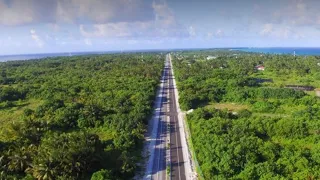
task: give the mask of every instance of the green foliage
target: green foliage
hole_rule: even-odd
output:
[[[241,110],[239,111],[237,116],[240,118],[248,118],[253,114],[251,112],[245,109],[243,110]]]
[[[5,88],[0,88],[0,101],[15,101],[21,99],[25,99],[27,92],[25,89],[18,89],[10,87],[3,87]]]
[[[51,179],[55,179],[55,177],[65,176],[72,177],[83,177],[85,172],[92,172],[100,167],[98,166],[103,163],[100,157],[103,153],[103,148],[99,139],[98,135],[88,134],[85,132],[75,132],[73,133],[67,133],[59,134],[55,133],[51,134],[47,134],[42,140],[41,144],[38,149],[35,156],[32,161],[31,165],[26,171],[30,173],[35,177],[39,179],[44,179],[45,176]]]
[[[144,54],[142,59],[141,54],[128,54],[89,56],[48,58],[40,60],[20,61],[0,63],[0,111],[11,112],[17,116],[11,116],[7,123],[1,128],[7,131],[0,131],[0,137],[11,137],[5,142],[0,142],[0,176],[4,179],[84,179],[126,179],[133,177],[141,152],[142,144],[148,118],[152,112],[152,107],[163,66],[164,55],[151,54]]]
[[[193,112],[187,115],[187,119],[191,132],[191,136],[195,153],[205,179],[316,179],[320,179],[320,167],[318,143],[320,131],[320,100],[302,91],[284,88],[287,84],[294,82],[300,85],[309,85],[320,86],[314,79],[318,79],[320,67],[316,64],[320,61],[318,57],[296,57],[281,55],[262,55],[239,53],[235,56],[229,52],[201,51],[197,52],[188,52],[176,53],[173,62],[179,91],[181,107],[185,110],[193,108]],[[225,110],[214,109],[211,104],[220,103],[245,105],[246,109],[233,112]],[[255,66],[263,63],[266,68],[264,72],[255,71]],[[220,57],[216,59],[205,60],[207,56],[214,54]]]
[[[243,118],[239,115],[237,117],[227,116],[222,112],[219,113],[207,111],[202,109],[197,109],[187,117],[191,128],[192,138],[199,163],[200,163],[203,173],[206,179],[259,179],[269,177],[277,177],[280,175],[286,178],[293,178],[295,174],[304,180],[310,176],[319,178],[318,169],[320,168],[320,164],[315,157],[317,153],[304,146],[304,142],[299,143],[285,144],[277,142],[276,138],[289,138],[293,143],[297,139],[304,139],[310,142],[314,137],[307,133],[308,129],[303,121],[293,121],[278,119],[269,120],[257,117]],[[307,173],[299,173],[303,171]]]
[[[96,172],[92,175],[91,180],[111,180],[115,179],[111,174],[111,172],[107,170],[101,170]]]
[[[253,104],[253,110],[257,112],[274,112],[276,109],[277,108],[273,103],[264,101],[262,102],[257,102]]]

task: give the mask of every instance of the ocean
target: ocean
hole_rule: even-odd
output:
[[[110,51],[84,52],[80,52],[62,53],[56,53],[38,54],[30,54],[12,55],[0,55],[0,62],[12,61],[25,60],[41,59],[43,58],[54,57],[73,56],[95,55],[107,54],[124,53],[139,53],[150,52],[148,53],[155,52],[168,52],[171,50],[165,49],[158,50],[156,49],[152,49],[150,50],[135,50],[117,51]]]
[[[240,51],[251,52],[259,53],[276,54],[289,54],[293,55],[294,54],[303,56],[307,55],[311,55],[320,56],[320,48],[283,48],[285,47],[279,48],[274,47],[270,48],[228,48],[230,50]],[[116,53],[123,53],[120,51],[109,51],[105,52],[81,52],[63,53],[59,53],[37,54],[33,54],[11,55],[0,55],[0,62],[23,60],[38,59],[50,57],[74,56],[89,55],[107,54]],[[164,50],[139,50],[125,51],[125,53],[142,52],[158,52],[167,51],[165,52],[173,51],[177,51],[177,49],[175,50],[170,50],[166,49],[166,50],[162,49]],[[181,49],[178,51],[189,50],[200,50],[198,49]],[[220,48],[225,50],[226,48]]]
[[[271,48],[231,48],[231,50],[236,50],[248,52],[262,53],[273,54],[289,54],[293,55],[294,53],[297,55],[303,56],[310,55],[320,56],[320,48],[291,48],[293,47],[287,48],[283,48],[285,47],[279,48],[273,47]]]
[[[95,55],[101,54],[112,53],[110,52],[75,52],[71,53],[56,53],[38,54],[31,54],[13,55],[4,55],[0,56],[0,62],[12,61],[23,60],[39,59],[51,57],[55,57],[70,56],[75,56],[88,55],[92,55],[97,54]]]

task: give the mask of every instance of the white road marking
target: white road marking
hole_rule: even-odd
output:
[[[176,141],[177,145],[176,150],[177,148],[178,163],[179,179],[181,180],[181,175],[180,168],[179,164],[180,164],[179,154],[178,147],[178,141],[177,134],[176,135]],[[175,123],[175,131],[177,132],[177,123]],[[176,119],[174,118],[173,118],[174,120]]]
[[[159,144],[160,142],[159,147],[159,151],[158,160],[157,179],[159,179],[159,174],[161,174],[161,172],[159,172],[160,168],[161,153],[162,150],[161,147],[162,142],[161,144],[161,138],[162,126],[161,119],[162,119],[160,115],[159,119],[160,127],[160,134],[158,130],[159,137],[157,139],[159,138]]]

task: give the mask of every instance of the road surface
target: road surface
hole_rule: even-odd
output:
[[[185,180],[186,178],[185,168],[185,164],[182,147],[180,129],[183,126],[179,123],[178,116],[178,111],[176,101],[175,87],[173,83],[174,78],[172,74],[171,63],[169,63],[168,67],[169,71],[167,76],[168,80],[169,88],[168,86],[169,96],[168,102],[169,110],[168,114],[170,121],[170,137],[171,143],[170,143],[171,165],[171,179],[178,180]],[[169,54],[167,58],[169,61]]]
[[[178,111],[176,95],[175,83],[173,80],[172,69],[170,59],[170,55],[167,55],[164,69],[159,90],[157,94],[157,97],[155,105],[155,111],[152,120],[149,124],[149,137],[147,138],[149,141],[148,147],[150,156],[148,160],[144,179],[161,180],[165,180],[169,179],[176,180],[184,180],[188,179],[186,175],[184,156],[184,151],[182,149],[182,139],[185,135],[181,136],[181,131],[183,134],[183,127],[179,121],[178,116]],[[183,148],[187,150],[187,147]]]

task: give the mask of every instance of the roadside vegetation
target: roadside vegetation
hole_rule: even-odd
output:
[[[173,59],[175,74],[178,84],[180,105],[185,110],[196,109],[187,115],[187,119],[191,132],[191,136],[195,152],[205,179],[320,179],[320,149],[319,145],[320,135],[320,99],[316,97],[314,91],[308,91],[286,88],[287,85],[311,86],[320,88],[320,57],[295,57],[287,55],[263,55],[252,53],[246,53],[234,51],[198,51],[194,52],[180,52],[174,53]],[[259,65],[265,66],[265,71],[260,71],[255,68]]]
[[[39,179],[43,180],[60,179],[67,180],[78,179],[127,179],[132,178],[137,167],[137,163],[140,157],[148,117],[152,112],[152,106],[163,66],[164,55],[151,54],[128,54],[49,58],[38,60],[8,62],[0,64],[0,179]]]

